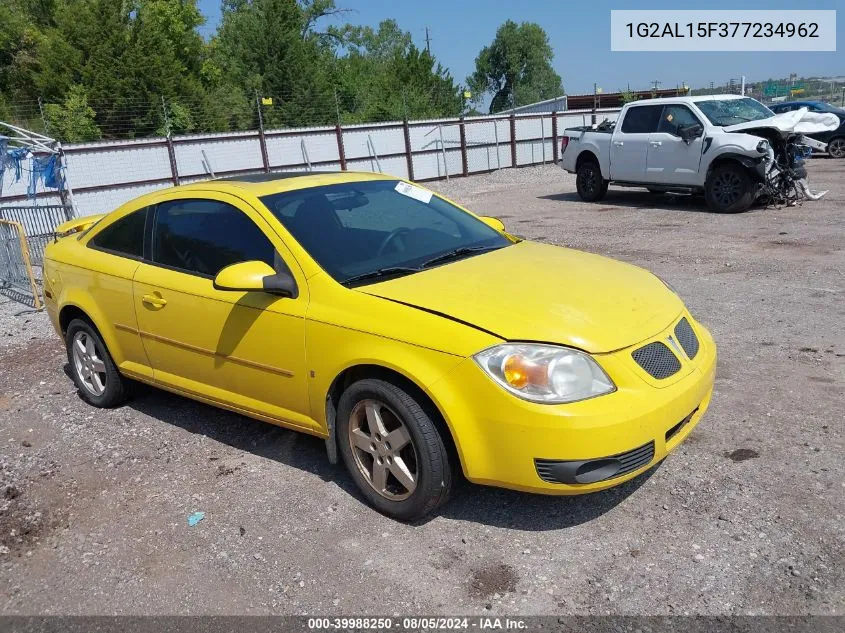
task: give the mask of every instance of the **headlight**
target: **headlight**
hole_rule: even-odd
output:
[[[769,150],[770,146],[768,140],[762,140],[757,144],[756,149],[760,154],[766,154]]]
[[[552,345],[523,343],[525,344],[502,344],[483,350],[473,357],[482,369],[505,389],[521,398],[535,402],[552,404],[567,403],[594,397],[615,391],[615,385],[598,364],[588,355],[580,351]]]

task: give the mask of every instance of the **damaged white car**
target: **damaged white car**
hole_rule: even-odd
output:
[[[825,145],[804,135],[834,129],[840,125],[836,115],[810,112],[804,109],[777,115],[754,99],[735,95],[712,95],[708,96],[649,99],[625,104],[616,122],[564,130],[561,145],[561,167],[575,175],[579,196],[586,201],[597,201],[604,197],[609,184],[644,187],[653,192],[703,193],[708,207],[716,212],[733,213],[747,210],[757,199],[773,205],[790,205],[805,199],[816,200],[826,193],[810,191],[804,161],[814,149],[824,151]]]

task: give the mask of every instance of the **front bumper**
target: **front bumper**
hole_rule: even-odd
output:
[[[656,381],[640,370],[630,357],[633,348],[594,356],[618,387],[616,392],[584,401],[561,405],[542,405],[515,398],[495,383],[469,358],[446,377],[430,387],[452,431],[466,478],[476,483],[549,494],[583,494],[609,488],[635,477],[663,459],[683,441],[702,418],[710,402],[715,376],[716,346],[708,331],[690,318],[701,346],[694,359],[682,358],[683,371],[665,381]],[[660,340],[665,331],[653,339]]]

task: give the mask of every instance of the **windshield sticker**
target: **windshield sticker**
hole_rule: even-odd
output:
[[[405,182],[399,182],[395,185],[395,190],[399,193],[427,204],[429,203],[432,197],[432,193],[421,188]]]

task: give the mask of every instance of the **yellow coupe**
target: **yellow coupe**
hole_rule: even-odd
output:
[[[643,269],[594,255],[513,237],[496,218],[480,217],[416,184],[379,174],[343,172],[248,176],[195,183],[146,194],[107,215],[77,219],[60,226],[45,255],[44,292],[50,319],[65,341],[72,374],[82,398],[99,408],[120,405],[135,380],[325,439],[330,461],[341,457],[365,497],[379,512],[410,521],[431,512],[447,499],[458,469],[472,482],[548,494],[580,494],[604,489],[629,480],[664,458],[690,433],[709,405],[717,354],[712,337],[664,282]]]

